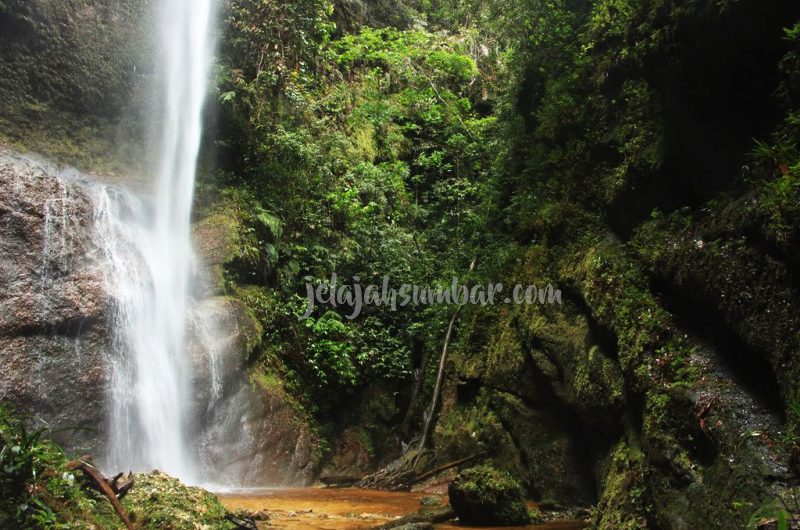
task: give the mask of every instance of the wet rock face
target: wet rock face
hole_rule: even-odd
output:
[[[198,454],[206,474],[205,481],[222,486],[307,486],[315,480],[319,466],[315,440],[307,424],[290,405],[289,401],[281,391],[250,382],[248,375],[248,355],[261,338],[258,326],[238,300],[226,297],[215,297],[201,301],[194,310],[195,317],[190,333],[193,368],[194,417],[203,418],[202,424],[197,426]]]
[[[203,467],[208,471],[207,482],[223,486],[304,486],[312,484],[319,473],[320,459],[317,442],[306,420],[297,413],[277,380],[275,386],[251,381],[249,361],[262,339],[262,329],[238,298],[222,295],[224,269],[237,257],[237,242],[242,225],[231,212],[217,212],[197,222],[193,228],[194,247],[205,268],[205,280],[196,286],[196,295],[203,300],[194,308],[189,340],[192,351],[194,404],[205,409],[196,411],[195,417],[203,417],[203,424],[197,426],[198,451]]]
[[[49,108],[82,114],[109,117],[119,116],[135,102],[137,84],[148,74],[141,66],[153,52],[142,27],[151,17],[148,2],[139,0],[122,3],[104,0],[89,3],[58,0],[6,0],[0,23],[0,117],[20,115],[19,100],[32,98]],[[41,68],[41,58],[46,58],[52,68]]]
[[[243,383],[239,390],[215,408],[209,419],[208,426],[201,439],[200,455],[206,468],[217,471],[207,480],[224,485],[251,486],[308,486],[315,480],[319,466],[319,459],[312,434],[281,394]]]
[[[49,165],[0,151],[0,402],[7,403],[38,427],[44,427],[68,450],[96,456],[102,462],[109,437],[109,388],[119,332],[113,327],[116,298],[107,277],[107,262],[99,222],[102,204],[98,202],[97,183],[73,170],[59,170]],[[307,485],[314,480],[319,466],[314,439],[306,422],[299,418],[283,392],[249,383],[249,356],[261,339],[261,329],[239,300],[215,295],[213,274],[206,274],[207,282],[199,281],[187,329],[187,345],[192,377],[191,437],[211,483],[234,485]],[[212,234],[203,240],[210,245],[220,244]]]
[[[238,301],[225,297],[215,297],[199,301],[192,310],[188,330],[188,347],[191,358],[192,373],[193,405],[202,408],[190,416],[199,417],[212,408],[225,396],[235,393],[239,384],[245,377],[247,369],[248,354],[257,331],[245,310]]]
[[[528,495],[537,500],[555,499],[560,503],[597,503],[593,525],[600,529],[639,528],[744,528],[754,511],[796,485],[798,478],[789,456],[795,441],[786,442],[793,415],[785,413],[783,395],[795,395],[797,327],[797,293],[780,263],[724,236],[712,240],[707,224],[674,235],[663,229],[650,245],[638,242],[643,264],[630,257],[624,245],[608,240],[566,258],[558,270],[563,282],[574,286],[558,311],[533,307],[517,307],[499,321],[486,348],[478,354],[453,352],[459,381],[474,387],[468,392],[454,391],[450,401],[445,397],[435,443],[454,459],[488,447],[494,462],[523,479]],[[746,279],[759,289],[745,289]],[[593,485],[599,498],[590,498]],[[704,232],[703,245],[695,237]],[[642,273],[649,265],[652,277]]]
[[[0,400],[11,403],[20,413],[46,422],[52,428],[65,429],[54,436],[70,448],[97,449],[96,432],[103,429],[105,374],[102,361],[106,342],[105,316],[109,300],[104,288],[102,271],[94,259],[98,251],[93,241],[93,211],[90,199],[80,183],[70,178],[52,175],[3,157],[0,164]]]
[[[223,213],[217,213],[200,220],[193,228],[193,239],[195,251],[207,269],[208,275],[208,281],[204,282],[203,292],[208,296],[221,294],[223,290],[223,277],[225,265],[235,259],[237,249],[236,244],[241,226],[240,220],[236,216]]]

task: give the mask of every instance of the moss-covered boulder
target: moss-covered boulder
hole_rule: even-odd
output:
[[[128,513],[131,520],[138,528],[147,529],[192,530],[200,528],[211,530],[229,530],[236,526],[226,519],[227,511],[214,495],[202,489],[183,485],[180,481],[158,471],[148,474],[136,474],[134,486],[123,500],[123,506]]]
[[[448,489],[450,504],[462,523],[470,525],[488,526],[493,525],[507,526],[531,523],[531,521],[520,485],[507,473],[485,465],[471,468],[462,472],[450,485]]]

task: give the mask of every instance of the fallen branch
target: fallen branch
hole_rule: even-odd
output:
[[[125,511],[120,502],[118,495],[120,491],[124,494],[133,484],[133,477],[116,491],[109,481],[90,463],[88,457],[84,457],[67,464],[67,469],[72,470],[80,470],[94,485],[98,490],[106,496],[114,508],[116,512],[128,530],[134,530],[134,526],[129,519]],[[114,478],[119,481],[121,474]]]
[[[224,519],[228,521],[236,526],[237,530],[257,530],[257,526],[254,519],[250,517],[243,518],[231,513],[227,513]]]
[[[485,456],[486,453],[480,453],[445,464],[427,472],[421,474],[408,481],[406,485],[409,486],[423,481],[429,478],[437,475],[445,471],[480,458]]]
[[[800,529],[800,519],[795,516],[790,516],[791,518],[786,519],[782,522],[778,519],[762,519],[756,522],[756,530],[779,530],[784,527],[787,530],[793,530]]]
[[[109,483],[117,498],[120,500],[124,497],[134,484],[134,477],[129,475],[127,480],[121,483],[121,485],[119,481],[123,478],[124,474],[123,473],[119,473],[111,479]]]
[[[435,459],[435,454],[431,451],[420,452],[415,449],[399,458],[377,472],[364,478],[358,485],[363,488],[383,489],[391,491],[403,491],[408,490],[414,485],[447,470],[483,457],[486,453],[482,452],[441,465],[431,470],[420,473],[415,472],[421,463],[423,468],[430,464]]]
[[[365,488],[382,489],[390,491],[404,490],[409,488],[408,481],[417,475],[416,469],[420,467],[424,467],[434,460],[435,454],[431,451],[420,451],[414,448],[390,463],[382,469],[366,477],[359,483],[359,487]]]

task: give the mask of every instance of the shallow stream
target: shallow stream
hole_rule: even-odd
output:
[[[335,530],[368,529],[405,515],[417,512],[421,507],[421,500],[430,494],[413,492],[391,492],[350,488],[298,488],[294,489],[271,489],[244,491],[220,494],[221,501],[229,510],[244,509],[254,512],[265,510],[270,513],[270,527],[295,530]],[[542,530],[580,530],[586,526],[582,521],[564,521],[529,527],[505,527],[505,530],[512,530],[522,528]],[[447,523],[436,525],[436,529],[451,530],[467,528],[456,524]],[[445,494],[441,502],[448,502]],[[535,503],[531,503],[531,508],[536,508]]]

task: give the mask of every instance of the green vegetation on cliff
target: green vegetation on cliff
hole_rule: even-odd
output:
[[[317,4],[303,16],[287,9],[308,41],[281,48],[279,33],[243,31],[243,22],[275,8],[270,2],[251,3],[228,18],[224,67],[219,79],[221,110],[220,159],[226,169],[208,189],[247,189],[242,228],[254,235],[224,273],[232,293],[245,284],[268,338],[260,363],[281,376],[330,437],[354,432],[375,466],[399,451],[385,440],[392,433],[407,441],[417,431],[433,387],[434,367],[453,308],[439,306],[394,312],[372,308],[351,322],[346,309],[318,308],[307,321],[299,322],[306,280],[318,285],[337,271],[340,280],[379,284],[385,273],[396,283],[447,284],[454,274],[464,281],[559,285],[566,297],[563,307],[468,307],[458,320],[434,442],[440,462],[487,452],[495,464],[518,475],[532,497],[578,504],[600,503],[593,522],[600,528],[680,528],[686,516],[708,528],[740,527],[794,483],[790,455],[796,444],[798,300],[797,179],[797,7],[790,3],[722,2],[711,5],[683,2],[509,0],[498,2],[439,2],[406,5],[406,25],[386,28],[372,20],[333,27],[342,5]],[[394,404],[375,422],[376,380]],[[270,50],[274,61],[251,61],[257,50]],[[477,257],[477,270],[467,275],[470,261]]]
[[[313,285],[328,282],[334,272],[346,284],[358,276],[363,284],[381,285],[385,274],[393,284],[449,285],[452,276],[466,271],[478,245],[487,243],[481,234],[494,119],[475,108],[481,100],[481,78],[465,41],[457,37],[415,30],[361,28],[356,33],[338,34],[330,23],[331,7],[323,2],[280,13],[294,21],[295,36],[285,36],[263,24],[254,32],[248,22],[278,17],[271,2],[237,3],[226,18],[222,65],[218,79],[221,127],[217,145],[224,170],[205,183],[201,193],[237,219],[236,249],[227,261],[222,281],[228,292],[242,298],[261,323],[265,336],[262,363],[266,371],[279,374],[309,411],[334,430],[342,427],[334,413],[342,404],[361,397],[372,383],[399,391],[413,381],[413,371],[438,348],[449,311],[444,307],[402,308],[396,312],[368,306],[357,320],[348,320],[349,310],[320,307],[308,319],[299,323],[297,317],[305,311],[306,281]],[[380,445],[385,456],[388,432],[380,425],[400,423],[412,397],[402,392],[377,423],[366,420],[373,405],[365,401],[358,422],[364,422],[365,449]]]
[[[688,528],[744,528],[775,507],[797,487],[800,444],[800,87],[800,6],[793,2],[658,0],[443,0],[408,2],[229,0],[223,7],[212,122],[205,143],[205,170],[198,189],[198,240],[225,242],[200,248],[212,267],[219,291],[242,302],[252,320],[247,343],[254,383],[285,400],[316,428],[331,476],[357,478],[399,456],[421,429],[453,306],[373,307],[350,320],[351,307],[318,307],[304,320],[306,284],[321,285],[335,273],[342,282],[380,283],[448,286],[455,275],[462,283],[553,284],[563,291],[562,306],[465,307],[456,322],[433,439],[433,465],[479,455],[519,479],[530,497],[577,505],[597,504],[592,523],[599,529]],[[57,128],[47,137],[75,143],[76,154],[92,160],[93,146],[79,135],[95,135],[126,104],[128,57],[111,70],[93,67],[95,56],[71,48],[78,26],[67,24],[53,35],[54,63],[39,71],[28,62],[28,48],[4,32],[0,71],[25,71],[20,79],[0,75],[2,135],[38,147],[27,128],[55,116],[84,120],[74,132]],[[38,36],[43,6],[0,0],[0,27]],[[99,107],[89,108],[81,71],[109,84]],[[52,83],[51,68],[71,72]]]
[[[144,125],[140,118],[145,109],[148,84],[152,81],[152,49],[147,35],[151,17],[147,2],[136,0],[128,2],[53,0],[5,0],[0,3],[0,141],[44,155],[56,161],[69,163],[88,169],[109,171],[142,170],[142,145]]]

